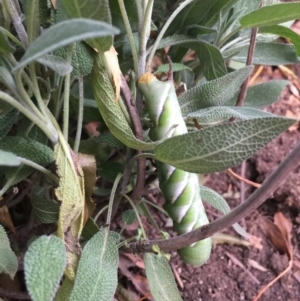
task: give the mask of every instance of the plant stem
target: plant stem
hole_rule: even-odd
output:
[[[161,30],[153,46],[150,54],[148,58],[146,69],[148,71],[150,67],[152,60],[159,44],[164,35],[168,28],[171,23],[184,7],[185,7],[194,1],[195,0],[187,0],[184,2],[179,4],[179,5],[177,8],[168,19]]]
[[[16,70],[15,78],[17,87],[21,97],[20,101],[24,103],[28,108],[32,110],[35,115],[41,120],[45,122],[47,121],[46,117],[41,113],[32,101],[28,95],[23,85],[22,79],[21,76],[24,71],[22,69],[17,71]]]
[[[105,206],[100,210],[99,211],[96,216],[95,216],[93,220],[94,220],[95,224],[97,220],[102,213],[107,209],[108,209],[108,205],[107,205]]]
[[[15,99],[9,95],[1,91],[0,92],[0,99],[1,99],[18,110],[34,123],[44,132],[51,142],[56,143],[57,141],[57,134],[55,130],[50,128],[49,127],[45,122],[41,120],[33,113],[23,105]]]
[[[57,177],[52,173],[48,170],[42,166],[30,160],[20,157],[19,158],[22,163],[35,169],[45,174],[48,178],[52,180],[56,183],[59,183],[59,178]]]
[[[68,133],[69,127],[68,129],[69,123],[69,105],[70,85],[71,75],[70,73],[66,75],[64,85],[64,97],[63,116],[63,134],[66,142],[68,142]],[[72,56],[73,44],[72,44],[68,47],[67,58],[67,62],[71,63]]]
[[[121,195],[129,202],[131,206],[135,213],[138,220],[139,224],[140,225],[143,237],[145,239],[147,238],[143,225],[142,220],[141,222],[140,216],[136,208],[136,207],[131,199],[125,194]]]
[[[246,65],[252,65],[252,64],[254,53],[256,42],[256,38],[258,30],[258,28],[256,27],[252,29],[252,30],[250,42],[247,59]],[[242,85],[237,101],[236,106],[243,106],[244,100],[245,100],[248,87],[248,85],[250,78],[250,74],[246,79]]]
[[[116,178],[114,182],[110,196],[109,204],[108,209],[106,224],[109,225],[110,225],[112,214],[113,205],[116,192],[119,182],[123,175],[124,174],[119,173]]]
[[[77,129],[76,134],[73,151],[76,153],[77,153],[79,149],[81,136],[82,130],[83,119],[84,103],[84,92],[83,81],[83,77],[81,74],[78,79],[79,85],[79,105],[78,112]]]
[[[7,30],[6,29],[2,27],[1,29],[0,27],[0,31],[13,41],[15,44],[24,50],[25,49],[21,42],[13,35]]]
[[[26,49],[28,45],[28,39],[26,31],[23,25],[22,21],[15,5],[14,1],[7,0],[3,0],[3,3],[5,8],[9,14],[15,29],[20,40],[22,44],[24,49]]]
[[[138,69],[138,77],[139,77],[145,72],[146,60],[146,48],[148,39],[150,34],[151,20],[153,4],[154,0],[148,0],[147,6],[145,11],[144,20],[141,33],[140,34],[139,56]]]
[[[265,180],[261,187],[256,190],[246,201],[234,209],[229,213],[213,222],[210,223],[190,232],[167,240],[154,240],[141,243],[137,242],[123,248],[124,252],[134,252],[138,250],[142,250],[145,252],[152,252],[152,246],[156,244],[161,249],[167,252],[185,247],[198,241],[211,236],[215,233],[221,231],[239,221],[261,205],[278,187],[281,182],[285,180],[288,174],[293,170],[299,166],[300,158],[300,141],[296,146],[280,164],[276,170]]]
[[[124,0],[118,0],[119,5],[121,13],[125,27],[128,38],[132,53],[134,66],[134,69],[137,75],[138,72],[138,56],[136,47],[132,31],[128,17],[124,3]]]

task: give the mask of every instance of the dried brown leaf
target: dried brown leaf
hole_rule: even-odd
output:
[[[276,225],[270,220],[266,218],[261,216],[259,219],[259,225],[268,238],[269,238],[274,246],[280,253],[284,253],[289,254],[289,250],[285,240],[282,233],[278,227],[277,225]]]
[[[0,208],[0,223],[7,227],[15,236],[16,234],[16,233],[13,222],[12,222],[11,218],[7,205],[4,205],[4,206]]]
[[[115,46],[111,46],[110,50],[105,52],[105,57],[112,76],[112,80],[113,80],[115,86],[116,100],[118,100],[120,96],[121,82],[121,72],[119,64],[117,55],[118,55],[114,47]]]
[[[293,225],[281,212],[277,212],[274,216],[274,224],[277,226],[281,233],[284,241],[286,245],[286,252],[288,255],[290,260],[292,259],[293,249],[293,247],[291,241],[291,233]]]

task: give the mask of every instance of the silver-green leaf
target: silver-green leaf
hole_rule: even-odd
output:
[[[300,62],[300,58],[297,56],[296,51],[294,46],[289,44],[281,44],[273,42],[267,43],[260,42],[256,44],[255,52],[253,60],[253,64],[258,65],[284,65],[298,63]],[[233,60],[241,62],[246,62],[248,53],[248,46],[237,47],[223,52],[223,57],[229,57],[233,56]]]
[[[171,269],[169,264],[167,260],[163,255],[159,254],[158,255],[151,253],[144,253],[145,270],[146,274],[149,284],[151,293],[155,301],[183,301],[180,295]]]
[[[224,198],[212,189],[209,188],[204,186],[200,186],[200,191],[201,199],[206,202],[210,204],[211,206],[225,214],[229,213],[231,210],[228,204]],[[237,223],[236,223],[231,226],[235,229],[237,233],[246,238],[250,237],[249,236],[245,230]]]
[[[42,236],[31,243],[25,255],[24,262],[26,286],[31,297],[34,301],[51,301],[53,300],[64,272],[67,263],[65,246],[62,240],[55,236],[51,235],[52,236]]]
[[[202,109],[213,106],[217,106],[223,104],[227,100],[233,97],[252,70],[251,66],[246,67],[230,73],[224,76],[195,87],[189,90],[178,99],[182,111],[182,115],[185,116],[189,113]]]
[[[90,239],[84,248],[79,262],[73,290],[70,297],[69,301],[83,301],[81,300],[90,301],[111,301],[115,292],[117,285],[118,254],[117,244],[114,233],[105,228],[99,232]]]
[[[18,65],[14,69],[14,71],[24,67],[31,62],[38,59],[44,55],[53,51],[57,49],[82,40],[105,36],[118,34],[120,30],[106,23],[100,21],[96,21],[87,19],[71,19],[59,23],[53,26],[47,30],[29,46],[27,50]]]
[[[187,134],[170,138],[157,146],[154,150],[156,160],[169,164],[186,171],[196,173],[210,173],[224,170],[228,168],[239,164],[264,146],[273,139],[280,133],[285,130],[295,122],[295,120],[279,117],[266,117],[264,118],[252,119],[221,125],[217,125]]]
[[[96,20],[105,22],[111,25],[111,17],[109,5],[109,0],[89,0],[85,1],[79,0],[61,0],[64,6],[70,15],[74,18],[84,18]],[[88,40],[87,43],[91,46],[99,50],[103,50],[105,51],[109,49],[113,42],[112,36],[107,36],[109,37]]]
[[[243,28],[250,27],[257,27],[274,25],[286,22],[287,21],[298,19],[300,15],[300,5],[299,1],[294,3],[282,3],[275,5],[266,6],[252,12],[242,18],[240,22]]]
[[[39,63],[44,65],[56,72],[59,76],[64,76],[72,72],[73,68],[69,62],[58,56],[54,55],[48,55],[48,54],[36,60],[39,62]]]
[[[194,112],[187,115],[187,119],[197,119],[198,123],[202,126],[206,126],[220,123],[228,120],[232,118],[235,118],[240,120],[244,120],[263,117],[269,117],[276,116],[272,114],[258,109],[252,108],[243,107],[229,106],[214,106],[216,107],[211,107]]]
[[[12,250],[10,246],[10,243],[6,233],[2,225],[0,225],[0,273],[5,273],[9,275],[11,279],[13,279],[17,271],[18,267],[18,260],[16,256]]]
[[[270,81],[260,84],[255,85],[248,88],[246,98],[244,102],[244,107],[261,108],[271,104],[275,102],[279,99],[281,93],[285,86],[289,85],[289,81],[285,80],[273,80],[275,81]],[[234,97],[224,103],[224,105],[233,106],[237,103],[238,93],[236,93]]]
[[[5,151],[1,150],[0,151],[0,166],[19,166],[21,163],[21,161],[19,157],[10,152]]]

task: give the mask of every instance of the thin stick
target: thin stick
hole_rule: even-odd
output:
[[[226,228],[239,221],[258,207],[271,195],[272,195],[282,181],[286,179],[287,175],[299,165],[300,157],[300,141],[290,153],[281,163],[278,167],[264,182],[261,187],[256,190],[246,201],[234,209],[228,214],[211,223],[185,234],[166,240],[154,240],[145,242],[142,244],[137,242],[123,248],[123,252],[135,252],[138,250],[142,250],[145,252],[152,252],[152,246],[157,244],[159,248],[167,252],[185,247],[200,240],[211,236],[215,233],[221,231]]]
[[[121,195],[129,202],[136,215],[137,218],[140,226],[141,228],[142,234],[144,239],[146,239],[146,237],[147,237],[144,229],[143,224],[140,218],[139,212],[137,211],[136,207],[131,199],[125,194]]]
[[[126,10],[123,0],[118,0],[119,5],[121,13],[125,27],[129,42],[132,54],[134,66],[135,73],[138,74],[138,56],[136,47],[132,31],[128,16]]]
[[[79,87],[79,99],[78,114],[77,127],[76,134],[73,151],[77,154],[79,149],[81,136],[82,130],[83,119],[84,105],[84,92],[83,81],[83,77],[81,74],[78,79]]]
[[[257,188],[261,187],[261,184],[256,183],[249,180],[239,175],[234,172],[233,172],[231,168],[230,168],[226,170],[228,171],[227,172],[232,175],[232,176],[245,183]]]
[[[147,61],[146,70],[148,71],[150,67],[152,60],[159,44],[164,35],[171,23],[184,7],[193,2],[195,0],[187,0],[184,2],[179,4],[179,5],[177,8],[168,19],[161,30],[153,46]]]
[[[109,204],[108,209],[106,224],[109,225],[110,225],[112,214],[113,205],[116,192],[119,182],[123,175],[124,174],[119,173],[116,178],[114,182],[110,196]]]
[[[70,87],[71,75],[70,73],[66,75],[64,85],[64,95],[63,114],[63,133],[65,141],[68,142],[69,119],[69,105]],[[68,48],[67,56],[67,60],[70,64],[72,57],[73,44],[72,43]]]

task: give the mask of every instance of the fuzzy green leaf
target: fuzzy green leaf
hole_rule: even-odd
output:
[[[244,103],[243,107],[261,108],[271,104],[275,102],[279,99],[281,93],[285,86],[289,85],[289,81],[285,80],[273,80],[275,81],[270,81],[260,84],[252,86],[248,88],[246,97]],[[236,104],[238,96],[238,92],[234,97],[223,104],[226,105],[233,106]]]
[[[1,30],[0,31],[0,54],[3,55],[7,55],[11,53],[12,52],[14,52],[15,48],[8,42],[7,38]]]
[[[123,220],[124,224],[129,225],[133,223],[136,219],[136,215],[134,211],[135,210],[130,209],[123,212],[122,217],[122,222]]]
[[[60,204],[51,200],[47,199],[45,195],[43,194],[43,190],[44,189],[35,187],[32,196],[31,201],[33,209],[33,214],[36,220],[39,221],[43,223],[53,223],[58,221]]]
[[[0,140],[0,150],[11,152],[19,157],[27,159],[32,161],[40,165],[46,165],[51,163],[54,159],[53,155],[53,151],[47,146],[31,139],[26,139],[20,136],[8,136]],[[14,177],[11,183],[13,185],[21,181],[27,177],[34,169],[28,166],[23,166],[17,173],[18,167],[6,167],[2,169],[7,179]]]
[[[159,142],[148,143],[138,140],[134,135],[130,126],[127,121],[121,108],[118,102],[115,98],[115,93],[111,83],[105,67],[104,62],[103,54],[98,53],[95,60],[92,75],[92,79],[94,91],[95,98],[99,109],[102,116],[106,124],[111,132],[116,138],[129,147],[134,149],[145,150],[153,149]]]
[[[144,253],[145,270],[146,274],[149,284],[151,293],[155,301],[183,301],[180,295],[171,269],[167,259],[163,255],[159,254],[158,255],[151,253]]]
[[[259,30],[260,33],[268,33],[280,36],[281,37],[288,39],[292,42],[295,47],[296,53],[299,57],[300,55],[300,36],[294,31],[287,27],[279,25],[271,25],[273,26],[269,26],[261,27]]]
[[[45,56],[40,58],[37,60],[39,63],[44,65],[56,72],[59,76],[64,76],[72,72],[73,68],[69,62],[58,56],[54,55],[45,55]]]
[[[162,39],[158,47],[158,49],[164,48],[168,46],[172,46],[179,45],[186,48],[193,49],[196,53],[199,58],[203,72],[207,80],[212,80],[218,78],[227,74],[227,70],[224,61],[224,59],[218,48],[202,40],[193,39],[188,36],[184,35],[176,35]]]
[[[26,285],[30,295],[34,301],[52,301],[55,295],[67,263],[65,246],[62,240],[55,236],[51,235],[52,236],[42,236],[31,243],[25,255],[24,262],[25,275]]]
[[[270,113],[266,112],[253,108],[230,106],[219,106],[215,107],[212,107],[204,109],[188,114],[187,117],[189,119],[197,119],[198,123],[203,126],[217,124],[228,120],[232,118],[241,119],[239,120],[244,120],[262,117],[268,117],[275,116]]]
[[[0,139],[5,137],[8,133],[13,125],[16,121],[18,117],[19,113],[19,111],[12,108],[6,108],[8,109],[1,108],[2,110],[0,113]]]
[[[249,66],[230,73],[224,76],[195,87],[189,90],[178,99],[182,111],[183,117],[189,113],[208,107],[220,105],[231,98],[238,90],[242,84],[248,76],[252,70],[252,66]]]
[[[13,279],[17,271],[18,267],[18,260],[16,256],[12,250],[10,246],[10,243],[6,233],[5,230],[1,224],[0,226],[0,273],[5,273],[9,275],[11,279]]]
[[[275,5],[266,6],[252,12],[241,19],[240,22],[243,28],[250,27],[257,27],[274,25],[286,22],[287,21],[298,19],[300,15],[300,5],[299,1],[294,3],[283,3]]]
[[[89,0],[85,1],[77,0],[61,0],[64,6],[73,18],[84,18],[89,19],[106,22],[106,23],[111,24],[111,16],[109,6],[109,0]],[[88,40],[87,43],[92,47],[98,50],[107,51],[111,46],[113,42],[112,36],[109,37],[93,39]]]
[[[57,49],[82,40],[89,39],[111,35],[114,35],[119,33],[118,29],[104,22],[85,19],[73,19],[61,22],[53,26],[46,31],[30,45],[19,63],[14,69],[14,71],[24,67],[28,64],[44,55]]]
[[[0,151],[0,166],[19,166],[21,164],[21,160],[15,155],[13,153],[1,150]]]
[[[119,5],[118,0],[109,0],[110,9],[111,11],[112,21],[113,25],[120,29],[121,33],[126,33],[126,31],[122,16]],[[125,0],[124,3],[128,17],[131,27],[131,28],[133,32],[137,32],[138,30],[138,15],[137,11],[136,2],[135,0]]]
[[[11,73],[8,69],[1,66],[0,67],[0,83],[4,84],[9,90],[16,94],[18,91],[18,89],[15,82],[13,77]]]
[[[297,55],[294,46],[289,44],[269,43],[257,43],[256,46],[253,60],[253,64],[262,65],[284,65],[298,63],[300,62],[300,59]],[[233,60],[241,62],[246,62],[248,53],[248,46],[242,46],[223,52],[224,57],[228,57],[233,56]]]
[[[209,188],[204,186],[200,186],[200,191],[201,199],[209,204],[214,208],[218,210],[224,214],[228,214],[231,210],[228,204],[224,198],[216,192],[213,190]],[[248,235],[244,229],[237,223],[236,223],[232,225],[232,226],[238,234],[239,234],[244,237],[248,238]]]
[[[78,266],[77,274],[75,280],[74,288],[71,294],[69,301],[80,301],[84,300],[89,301],[111,301],[115,292],[117,285],[118,254],[118,250],[115,235],[106,228],[97,233],[93,238],[88,241],[83,250]]]
[[[221,11],[224,13],[238,1],[236,0],[196,0],[184,8],[176,17],[170,25],[167,31],[165,36],[170,36],[177,32],[183,32],[188,26],[196,24],[211,27],[217,22]]]
[[[156,159],[186,171],[196,173],[210,173],[224,170],[228,168],[239,164],[264,146],[279,134],[293,124],[295,120],[279,117],[266,117],[236,122],[223,125],[217,125],[187,134],[170,138],[159,145],[154,150]]]
[[[192,71],[193,70],[189,67],[183,64],[179,63],[173,63],[172,68],[173,68],[173,72],[176,72],[184,70]],[[169,64],[165,64],[158,67],[154,74],[163,72],[164,73],[170,72],[169,71]]]

